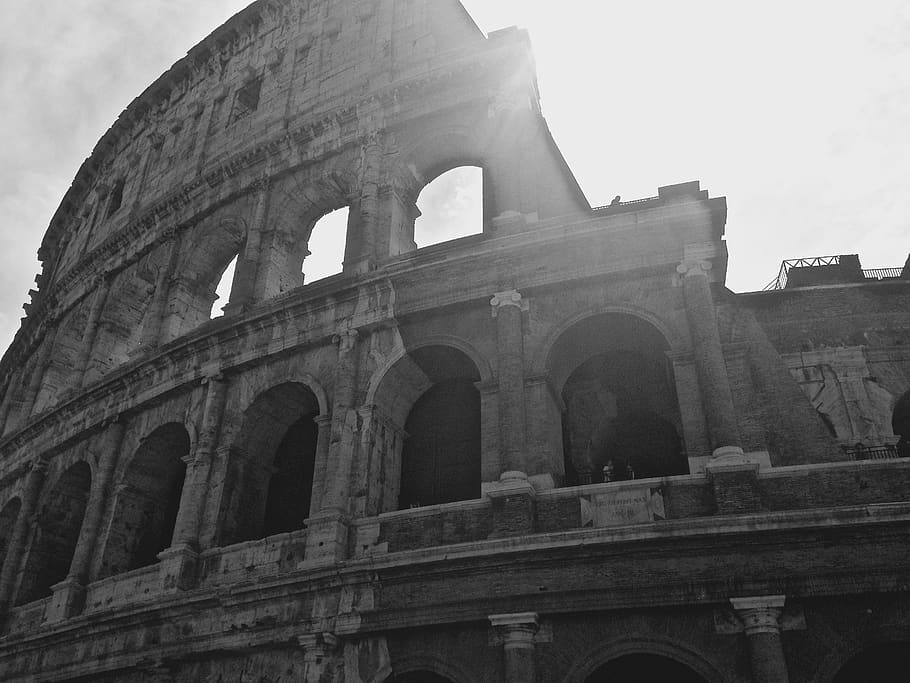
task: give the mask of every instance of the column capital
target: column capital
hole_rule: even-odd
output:
[[[338,347],[340,352],[347,352],[353,349],[359,334],[358,330],[355,328],[348,328],[337,331],[333,337],[333,341]]]
[[[694,259],[692,260],[683,260],[677,267],[677,273],[685,277],[689,277],[701,275],[706,275],[714,267],[709,261]]]
[[[517,290],[514,289],[496,293],[491,297],[490,304],[492,308],[492,315],[495,319],[500,308],[507,306],[514,306],[522,310],[527,310],[527,302]]]
[[[297,637],[298,643],[304,651],[304,657],[306,662],[316,662],[330,655],[337,649],[340,643],[340,639],[334,634],[330,632],[323,632],[311,634],[301,635]]]
[[[530,612],[522,613],[491,615],[488,618],[497,635],[502,641],[503,646],[507,649],[512,648],[532,648],[534,644],[534,639],[540,627],[538,614]]]
[[[747,636],[765,633],[779,634],[781,630],[780,619],[786,599],[782,594],[773,596],[761,596],[741,598],[731,598],[730,602],[742,623]]]

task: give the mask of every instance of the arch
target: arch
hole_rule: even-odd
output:
[[[625,657],[643,655],[666,659],[685,667],[707,683],[724,683],[725,679],[719,670],[702,656],[674,641],[651,636],[646,640],[630,638],[612,642],[608,644],[601,643],[589,649],[586,654],[579,658],[563,680],[563,683],[595,683],[598,679],[592,678],[602,667]]]
[[[404,677],[413,674],[426,673],[452,683],[475,683],[476,679],[461,663],[433,654],[420,652],[395,661],[392,667],[392,673],[385,683],[417,683]]]
[[[344,230],[343,241],[344,264],[354,260],[360,255],[359,232],[359,212],[352,199],[357,195],[358,179],[347,167],[349,159],[335,158],[332,167],[318,171],[305,169],[276,183],[270,195],[268,219],[272,242],[270,246],[273,258],[267,273],[257,274],[258,287],[257,300],[262,300],[303,285],[306,259],[310,256],[309,243],[315,227],[322,218],[338,210],[350,208]]]
[[[381,373],[380,379],[368,396],[383,420],[375,429],[401,435],[405,438],[377,438],[378,452],[372,454],[373,461],[383,463],[386,486],[379,494],[381,501],[376,507],[383,511],[418,505],[428,505],[480,497],[481,466],[480,394],[475,385],[482,377],[472,358],[455,346],[423,343],[402,354]]]
[[[2,568],[6,558],[8,548],[21,506],[21,501],[18,497],[14,497],[5,504],[0,512],[0,568]]]
[[[480,375],[480,382],[484,383],[492,381],[493,373],[491,365],[487,358],[474,346],[462,338],[451,335],[431,335],[433,336],[422,337],[419,342],[409,345],[408,349],[402,347],[392,355],[372,374],[367,390],[365,404],[370,405],[377,405],[377,392],[391,369],[404,358],[412,351],[425,347],[436,346],[447,346],[458,350],[470,359]]]
[[[303,283],[307,284],[342,273],[343,269],[346,234],[350,219],[350,207],[342,207],[324,214],[315,220],[306,237],[306,249],[302,263]]]
[[[104,577],[155,564],[159,553],[171,545],[186,472],[186,459],[191,451],[191,436],[182,423],[168,423],[155,429],[143,439],[131,458],[119,483],[113,505],[113,511],[99,575]]]
[[[665,336],[645,319],[626,313],[603,313],[583,318],[567,328],[551,346],[547,361],[547,372],[563,403],[562,436],[567,485],[597,483],[625,479],[688,474],[688,461],[684,454],[680,435],[682,426],[671,366],[666,356],[669,346]]]
[[[88,500],[92,478],[91,468],[86,461],[78,461],[67,469],[49,490],[40,507],[23,578],[18,592],[16,604],[22,604],[51,595],[51,587],[66,578],[77,544]]]
[[[187,235],[175,243],[172,248],[179,251],[168,286],[168,302],[162,337],[162,341],[168,341],[192,330],[211,319],[211,313],[217,297],[216,290],[226,269],[236,257],[239,261],[246,242],[248,228],[246,220],[239,215],[222,213],[205,219],[191,229]],[[237,284],[236,276],[232,281],[227,304],[234,297]],[[231,211],[252,210],[244,206],[231,206]]]
[[[555,344],[563,337],[568,330],[587,319],[610,314],[623,314],[638,318],[649,324],[659,332],[667,344],[670,352],[678,352],[686,348],[687,343],[679,331],[668,325],[664,319],[649,309],[639,306],[629,304],[592,307],[569,315],[552,328],[533,357],[532,361],[533,373],[540,374],[546,373],[549,367]]]
[[[418,211],[415,221],[414,232],[414,240],[417,247],[421,248],[476,234],[482,233],[484,224],[483,205],[483,185],[484,171],[482,167],[471,164],[454,167],[440,175],[421,189],[416,200]]]
[[[910,641],[896,641],[874,643],[846,656],[831,679],[831,683],[901,683],[906,680],[908,670],[910,670]]]
[[[892,431],[899,439],[896,447],[899,455],[902,457],[910,457],[910,390],[901,395],[895,403],[892,415]]]
[[[318,430],[315,418],[322,413],[325,396],[320,397],[306,384],[299,382],[284,382],[259,393],[244,411],[240,429],[230,448],[226,491],[221,517],[221,541],[223,545],[260,538],[268,535],[300,529],[309,512],[315,470]]]

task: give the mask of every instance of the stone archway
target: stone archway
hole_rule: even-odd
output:
[[[110,528],[100,571],[100,578],[155,564],[159,553],[170,546],[177,517],[186,470],[185,459],[190,451],[190,437],[184,425],[179,423],[169,423],[159,427],[144,438],[132,458],[117,489]]]
[[[66,578],[75,552],[91,488],[92,474],[90,466],[81,460],[68,468],[59,478],[41,504],[22,581],[18,591],[16,604],[22,604],[51,595],[51,587]]]
[[[584,679],[584,683],[631,683],[639,681],[677,683],[709,683],[704,678],[687,666],[669,657],[647,653],[631,653],[613,659],[600,666],[592,673]]]
[[[554,343],[548,361],[548,371],[563,400],[563,441],[568,485],[628,479],[688,474],[688,466],[681,437],[681,420],[671,367],[666,355],[669,345],[659,330],[639,317],[622,313],[607,313],[586,318],[569,327]]]
[[[910,642],[893,642],[873,645],[857,653],[846,662],[832,679],[832,683],[902,683],[907,680],[910,669]]]
[[[316,394],[306,385],[298,382],[285,382],[260,393],[244,412],[241,428],[230,449],[227,489],[222,514],[222,545],[261,538],[302,528],[304,520],[310,511],[317,446],[318,428],[314,419],[320,414],[320,403]]]

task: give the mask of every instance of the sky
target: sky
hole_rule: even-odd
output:
[[[728,287],[735,291],[756,291],[774,278],[783,259],[858,252],[865,268],[901,266],[910,250],[910,4],[905,0],[766,0],[760,4],[718,0],[567,0],[557,3],[534,0],[465,0],[464,4],[484,33],[514,25],[529,30],[536,57],[543,113],[569,165],[593,207],[608,203],[617,193],[625,200],[656,195],[658,186],[699,179],[712,196],[727,196]],[[0,28],[0,177],[0,349],[11,342],[38,267],[35,253],[51,218],[84,158],[129,102],[206,35],[249,3],[245,0],[0,0],[4,18]],[[418,245],[476,229],[479,213],[476,176],[463,170],[428,188],[417,202],[424,214],[418,225]],[[333,262],[312,264],[323,251],[312,244],[307,282],[337,269]],[[313,240],[332,229],[317,227]]]

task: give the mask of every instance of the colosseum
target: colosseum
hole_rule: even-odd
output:
[[[0,364],[0,680],[11,682],[593,683],[615,681],[851,683],[908,680],[910,641],[910,266],[870,271],[853,254],[788,261],[765,292],[735,293],[726,288],[725,203],[693,182],[659,187],[654,197],[590,207],[541,116],[530,38],[519,28],[482,34],[457,0],[258,0],[214,31],[130,104],[84,162],[51,222],[38,253],[43,265],[17,337]],[[463,166],[482,168],[483,226],[476,234],[422,248],[415,242],[416,198],[439,175]],[[321,216],[347,207],[343,273],[307,280],[310,235]],[[217,285],[231,262],[236,264],[223,316],[211,317]]]

